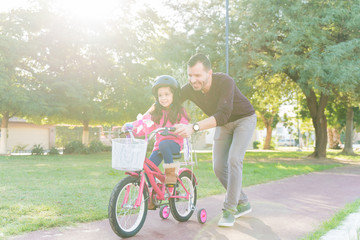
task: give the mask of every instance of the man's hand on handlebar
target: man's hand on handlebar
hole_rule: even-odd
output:
[[[176,129],[175,134],[177,134],[184,138],[187,138],[191,136],[191,135],[194,131],[192,127],[192,124],[178,124],[174,125]]]

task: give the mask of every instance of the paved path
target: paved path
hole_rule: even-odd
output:
[[[328,220],[335,213],[349,203],[354,201],[360,197],[360,165],[352,165],[319,172],[298,176],[245,188],[252,205],[253,211],[237,220],[233,228],[221,228],[216,226],[220,215],[224,195],[219,195],[199,200],[197,206],[199,208],[206,208],[208,215],[208,222],[203,225],[199,224],[194,215],[188,222],[179,223],[170,216],[168,220],[161,220],[158,211],[149,211],[144,226],[140,232],[131,239],[160,239],[183,240],[187,239],[246,240],[260,239],[265,240],[287,239],[292,240],[301,238],[313,231],[324,221]],[[10,240],[41,240],[45,239],[58,240],[114,240],[119,239],[112,231],[107,220],[78,225],[77,227],[57,228],[45,231],[38,231],[15,237]]]

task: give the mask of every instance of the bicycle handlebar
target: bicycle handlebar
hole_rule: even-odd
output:
[[[149,140],[153,138],[156,134],[160,132],[161,135],[164,136],[169,136],[179,137],[174,134],[173,134],[169,132],[173,132],[177,129],[174,127],[162,127],[152,131],[149,135]],[[132,139],[133,137],[134,139],[133,130],[131,129],[126,129],[125,131],[121,131],[120,134],[125,134],[129,133]]]

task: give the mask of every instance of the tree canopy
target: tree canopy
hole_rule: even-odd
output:
[[[8,119],[14,115],[42,122],[80,124],[84,126],[84,141],[86,144],[86,128],[90,125],[120,124],[134,119],[137,114],[146,111],[152,103],[151,88],[152,80],[158,75],[168,74],[176,76],[182,84],[186,82],[186,60],[195,53],[202,52],[209,56],[215,71],[225,71],[225,3],[219,0],[192,1],[166,0],[167,13],[160,12],[145,5],[140,9],[135,1],[127,0],[119,1],[114,15],[85,21],[76,15],[72,15],[54,7],[53,1],[34,0],[34,5],[25,9],[18,9],[0,14],[0,113],[2,117],[2,129],[6,129]],[[330,112],[340,112],[341,106],[356,112],[360,101],[360,60],[358,56],[360,47],[359,15],[360,5],[358,1],[339,1],[311,0],[291,2],[284,0],[230,0],[230,32],[229,36],[230,54],[230,73],[241,90],[252,102],[265,127],[270,131],[275,125],[280,105],[292,96],[295,89],[301,89],[305,97],[307,110],[315,128],[316,140],[315,157],[325,157],[327,142],[327,121],[332,127],[337,120],[331,119]],[[357,121],[356,117],[348,120],[348,129],[353,128],[350,122]],[[4,149],[4,138],[2,133],[1,149]],[[198,118],[202,114],[191,109]],[[325,110],[330,100],[332,106]]]

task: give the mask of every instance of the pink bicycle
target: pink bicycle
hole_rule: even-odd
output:
[[[137,234],[144,224],[147,214],[149,197],[158,209],[160,207],[160,218],[167,219],[171,213],[177,221],[182,222],[189,220],[196,208],[197,194],[197,181],[193,172],[187,168],[180,168],[177,177],[177,183],[172,185],[164,185],[165,175],[159,168],[146,157],[146,151],[147,141],[133,138],[130,130],[132,138],[118,139],[113,140],[113,168],[126,171],[127,176],[120,181],[114,188],[111,194],[108,210],[108,214],[111,227],[116,234],[123,238],[131,237]],[[176,129],[167,127],[157,129],[150,134],[149,140],[153,138],[158,132],[163,135],[174,135],[170,132]],[[198,209],[197,219],[201,223],[205,223],[207,218],[205,209]],[[180,153],[172,157],[175,159],[182,158]],[[146,175],[151,185],[151,189],[147,182]],[[193,163],[186,163],[182,165],[190,165]]]

